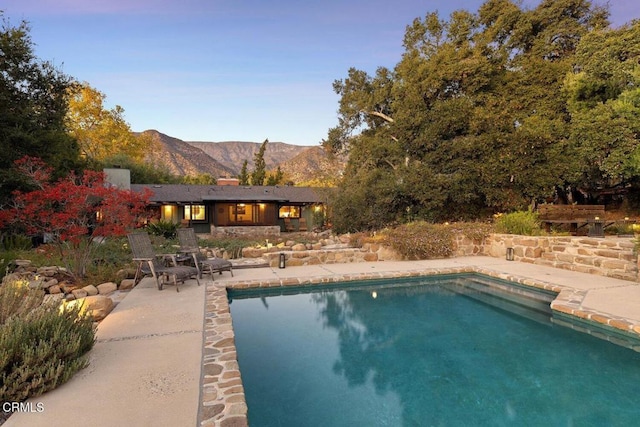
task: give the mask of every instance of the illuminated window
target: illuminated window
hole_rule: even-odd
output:
[[[202,221],[206,220],[205,207],[204,205],[186,205],[184,208],[184,219],[194,221]]]
[[[179,220],[178,218],[178,214],[177,207],[173,205],[163,205],[161,209],[160,220],[170,222],[175,222]]]
[[[299,218],[300,216],[300,207],[298,206],[281,206],[279,209],[279,218]]]

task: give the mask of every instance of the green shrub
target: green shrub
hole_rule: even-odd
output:
[[[13,251],[0,251],[0,282],[6,274],[10,272],[10,268],[9,267],[15,259],[19,259],[17,253]]]
[[[87,266],[86,278],[82,279],[83,283],[91,284],[115,281],[118,271],[124,267],[132,263],[132,257],[126,237],[110,237],[99,243],[95,243],[97,246],[93,254],[93,258],[92,263]]]
[[[458,233],[463,235],[473,241],[473,242],[480,243],[492,233],[494,232],[494,227],[492,224],[484,222],[461,222],[451,224],[450,227],[454,233]]]
[[[24,316],[42,304],[44,296],[44,291],[40,290],[32,290],[24,283],[13,281],[0,286],[0,327],[6,323],[9,318],[17,316]]]
[[[15,250],[19,251],[24,250],[28,250],[32,248],[32,240],[30,237],[20,234],[4,234],[0,235],[1,247],[3,250],[10,251]]]
[[[402,225],[390,230],[385,231],[385,243],[389,245],[404,257],[411,260],[446,258],[452,256],[453,252],[453,231],[449,226],[441,224],[433,224],[421,221]]]
[[[54,253],[49,251],[50,247],[49,245],[42,245],[36,249],[22,250],[15,249],[5,250],[0,248],[0,279],[14,270],[15,265],[12,265],[14,260],[21,259],[27,259],[31,261],[33,265],[37,267],[47,265],[63,265],[60,254],[56,252]]]
[[[170,221],[159,221],[154,223],[149,223],[146,227],[149,233],[156,236],[161,236],[167,239],[172,239],[176,238],[177,233],[177,229],[179,225]]]
[[[35,267],[44,266],[49,266],[53,265],[64,266],[65,262],[63,254],[60,252],[59,248],[54,245],[47,244],[43,244],[34,249],[16,252],[16,258],[25,259],[29,259]]]
[[[496,231],[499,233],[525,235],[539,235],[543,232],[540,227],[540,222],[537,213],[530,211],[518,211],[510,213],[499,215],[496,220]]]
[[[80,314],[80,307],[61,310],[58,303],[42,303],[42,291],[34,291],[19,283],[5,283],[0,288],[0,307],[2,307],[2,322],[0,326],[0,400],[17,402],[36,396],[53,389],[65,382],[88,363],[87,352],[92,348],[95,341],[95,330],[91,318]]]
[[[626,222],[616,223],[608,227],[606,230],[607,233],[610,234],[622,236],[626,236],[626,235],[630,236],[634,234],[633,224],[625,221]]]
[[[313,228],[316,229],[324,230],[326,228],[327,222],[327,218],[326,214],[324,210],[314,210],[312,214],[312,220]]]

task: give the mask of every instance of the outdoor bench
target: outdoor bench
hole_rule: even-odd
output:
[[[546,231],[550,231],[552,224],[569,224],[571,234],[576,234],[578,229],[587,225],[591,224],[596,231],[595,234],[600,235],[605,226],[605,205],[565,205],[543,204],[538,206],[538,216],[540,221],[544,226]]]

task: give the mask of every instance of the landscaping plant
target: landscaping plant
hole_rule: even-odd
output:
[[[180,225],[171,221],[163,221],[161,220],[159,221],[147,224],[146,228],[148,232],[152,235],[157,236],[161,236],[167,239],[175,239],[177,234],[177,229]]]
[[[454,251],[453,246],[454,236],[453,231],[448,225],[442,224],[434,224],[422,221],[418,221],[401,225],[392,229],[385,231],[385,242],[405,258],[411,260],[445,258],[452,256]]]
[[[471,222],[465,222],[453,223],[449,225],[453,232],[463,235],[474,242],[478,243],[482,243],[490,234],[494,232],[494,227],[491,223],[476,221]]]
[[[497,233],[527,235],[540,235],[542,231],[538,217],[536,213],[528,210],[529,211],[518,211],[505,214],[496,215],[496,229]]]
[[[9,282],[0,285],[0,399],[4,402],[20,402],[53,389],[65,382],[88,363],[87,352],[92,348],[95,341],[95,328],[91,318],[81,313],[81,307],[65,308],[54,302],[43,302],[43,291],[32,290],[25,284],[18,282]]]
[[[28,235],[44,236],[57,248],[69,271],[79,278],[84,277],[98,245],[111,236],[120,236],[136,226],[146,207],[149,193],[137,193],[105,185],[105,181],[103,172],[86,171],[81,175],[71,174],[56,181],[51,182],[51,170],[39,158],[25,157],[15,163],[16,169],[30,182],[35,190],[28,192],[15,191],[11,207],[0,212],[0,226],[9,225],[23,228]]]

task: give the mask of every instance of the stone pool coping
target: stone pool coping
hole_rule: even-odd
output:
[[[583,303],[590,290],[557,284],[557,280],[552,281],[533,278],[476,265],[467,265],[456,267],[436,267],[418,268],[401,271],[378,271],[354,273],[328,273],[323,275],[296,277],[275,277],[264,279],[250,279],[234,278],[229,280],[208,282],[205,295],[205,307],[201,391],[198,418],[199,425],[227,427],[248,425],[247,408],[236,352],[234,334],[226,289],[270,288],[296,286],[315,286],[347,281],[403,278],[449,274],[476,273],[558,293],[551,305],[553,311],[622,331],[640,336],[640,320],[627,318],[584,306]]]

